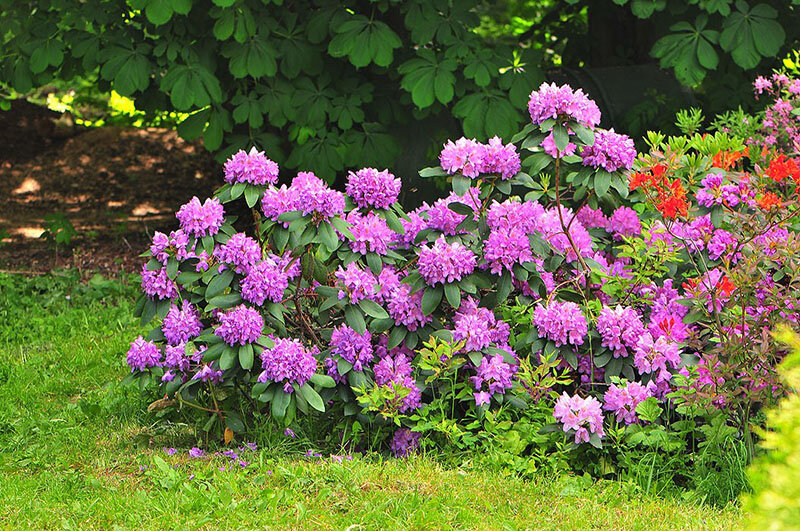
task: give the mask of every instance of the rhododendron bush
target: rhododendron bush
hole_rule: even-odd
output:
[[[602,444],[635,445],[679,422],[683,433],[721,416],[721,422],[749,441],[752,416],[783,393],[774,368],[782,353],[770,340],[769,331],[779,321],[795,324],[798,304],[798,246],[793,225],[800,171],[793,156],[761,138],[720,133],[669,138],[651,132],[648,152],[637,155],[631,138],[599,127],[602,114],[580,89],[546,84],[531,93],[527,111],[531,122],[513,139],[492,138],[486,144],[465,138],[446,142],[436,167],[423,169],[419,175],[449,181],[452,191],[407,213],[397,202],[402,181],[388,170],[363,168],[348,174],[344,193],[331,188],[309,171],[288,177],[260,151],[240,152],[229,159],[224,168],[225,183],[211,199],[194,198],[177,212],[179,228],[169,234],[156,233],[142,271],[143,296],[136,306],[144,324],[156,320],[148,337],[137,337],[127,354],[130,376],[142,389],[157,388],[158,405],[204,418],[205,430],[241,432],[268,417],[283,426],[315,414],[325,421],[313,425],[337,431],[346,441],[369,432],[368,443],[404,455],[426,440],[469,447],[480,443],[479,425],[507,430],[517,422],[517,454],[534,445],[612,457]],[[498,428],[499,418],[513,421]]]

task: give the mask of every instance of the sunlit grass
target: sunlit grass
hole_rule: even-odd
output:
[[[723,510],[671,500],[636,497],[623,483],[591,482],[579,477],[542,477],[529,481],[443,466],[431,455],[396,461],[372,454],[341,460],[303,457],[311,442],[261,434],[259,451],[241,451],[239,458],[251,462],[245,469],[221,455],[191,460],[186,451],[195,441],[190,430],[177,425],[164,430],[154,425],[136,391],[116,384],[127,371],[123,358],[129,341],[142,331],[130,315],[134,286],[114,282],[79,287],[71,275],[61,279],[44,277],[28,281],[0,275],[0,478],[0,524],[7,527],[122,528],[278,528],[435,529],[606,529],[731,529],[741,527],[742,517],[734,508]],[[161,446],[178,446],[178,453],[169,457]]]

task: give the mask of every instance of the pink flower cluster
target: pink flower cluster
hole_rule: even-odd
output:
[[[379,171],[373,168],[363,168],[354,173],[350,172],[346,186],[346,192],[356,205],[362,208],[369,208],[386,209],[396,202],[401,188],[401,181],[387,170]]]
[[[558,121],[574,120],[583,125],[592,128],[599,124],[601,115],[600,111],[596,103],[586,96],[581,89],[574,90],[568,85],[558,86],[554,83],[550,84],[542,83],[538,90],[532,92],[529,98],[528,107],[532,122],[538,125],[550,119]]]
[[[602,346],[612,349],[615,358],[628,356],[637,345],[641,336],[646,330],[639,315],[633,308],[618,306],[612,309],[605,305],[600,312],[597,321],[597,327],[602,339]]]
[[[460,173],[466,177],[475,178],[483,174],[499,174],[504,181],[519,173],[521,167],[519,156],[513,143],[504,145],[499,137],[495,136],[486,144],[480,143],[473,139],[460,138],[455,143],[450,140],[446,143],[440,154],[440,165],[449,174]]]
[[[364,334],[360,334],[350,327],[344,324],[333,329],[330,342],[331,353],[339,356],[343,359],[352,364],[354,370],[359,371],[363,371],[373,359],[372,337],[369,330],[365,330]]]
[[[567,433],[574,430],[574,444],[578,444],[590,441],[590,433],[602,438],[604,434],[603,425],[603,415],[600,402],[594,397],[583,398],[577,395],[571,397],[565,392],[557,399],[554,409],[554,416],[557,421],[561,422],[563,431]]]
[[[224,209],[219,200],[215,198],[208,198],[201,204],[199,199],[195,196],[187,203],[181,206],[176,214],[182,230],[187,234],[200,238],[205,236],[217,234],[224,221]]]
[[[548,305],[538,304],[533,314],[533,323],[536,327],[540,336],[553,341],[557,347],[568,344],[577,346],[583,344],[588,332],[588,325],[580,307],[576,303],[568,301],[552,301]]]
[[[232,346],[253,343],[261,336],[263,330],[264,324],[263,318],[257,310],[244,305],[240,305],[219,315],[219,324],[213,332],[229,345]]]
[[[317,223],[343,213],[345,206],[344,194],[330,188],[320,179],[311,172],[299,172],[288,187],[282,185],[279,189],[273,186],[266,189],[261,202],[262,211],[267,218],[276,221],[281,214],[293,211],[299,211],[305,216],[311,216],[315,223]]]
[[[604,403],[603,408],[614,413],[618,422],[623,422],[627,424],[639,423],[639,419],[635,410],[637,405],[645,400],[652,395],[650,389],[637,382],[630,382],[622,387],[612,384],[604,395]]]
[[[229,158],[224,165],[224,178],[227,183],[248,183],[256,185],[275,184],[278,178],[279,168],[275,162],[266,157],[264,153],[257,151],[255,147],[252,147],[249,153],[240,150]]]
[[[430,248],[427,244],[420,246],[418,253],[418,269],[425,282],[430,286],[458,281],[472,273],[476,264],[476,256],[471,250],[459,242],[447,243],[444,236],[440,236]]]
[[[258,377],[258,381],[264,383],[271,381],[277,383],[283,383],[283,392],[292,393],[294,389],[293,384],[301,387],[315,374],[317,367],[316,355],[318,351],[317,347],[306,348],[299,340],[269,336],[275,342],[273,347],[264,349],[261,355],[263,370]]]
[[[582,147],[580,154],[583,165],[595,168],[602,168],[609,172],[614,172],[620,170],[626,170],[632,167],[637,154],[632,139],[626,135],[615,133],[613,128],[607,131],[597,129],[594,133],[594,145]]]
[[[464,349],[468,352],[473,351],[479,351],[493,344],[500,348],[511,351],[508,342],[510,334],[510,328],[508,324],[496,317],[493,311],[478,306],[478,301],[472,297],[466,297],[462,302],[453,319],[453,337],[456,342],[465,341]]]

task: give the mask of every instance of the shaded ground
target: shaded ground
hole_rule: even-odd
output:
[[[67,266],[110,273],[121,270],[134,271],[139,262],[136,256],[144,250],[153,231],[175,229],[174,211],[194,195],[202,197],[209,195],[221,182],[219,166],[201,145],[181,140],[174,131],[154,128],[132,129],[113,127],[82,129],[73,126],[68,118],[23,101],[17,101],[10,111],[0,113],[0,269],[42,271]],[[77,234],[68,248],[55,249],[52,243],[41,237],[46,215],[61,212],[75,227]]]

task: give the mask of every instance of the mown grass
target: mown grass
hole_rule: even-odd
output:
[[[401,529],[461,528],[474,529],[729,529],[741,527],[744,518],[735,507],[722,510],[679,501],[634,496],[624,483],[587,481],[580,477],[542,478],[530,482],[480,471],[443,467],[430,455],[396,461],[369,454],[339,463],[329,458],[304,458],[311,443],[261,435],[259,450],[241,455],[252,464],[223,471],[228,458],[189,459],[185,450],[195,441],[185,428],[175,425],[164,431],[145,410],[147,405],[134,390],[116,385],[126,372],[124,356],[129,341],[142,331],[130,316],[134,287],[123,281],[79,284],[71,273],[61,277],[28,278],[0,276],[0,526],[11,528],[266,528]],[[174,457],[165,455],[161,445],[182,446]]]

